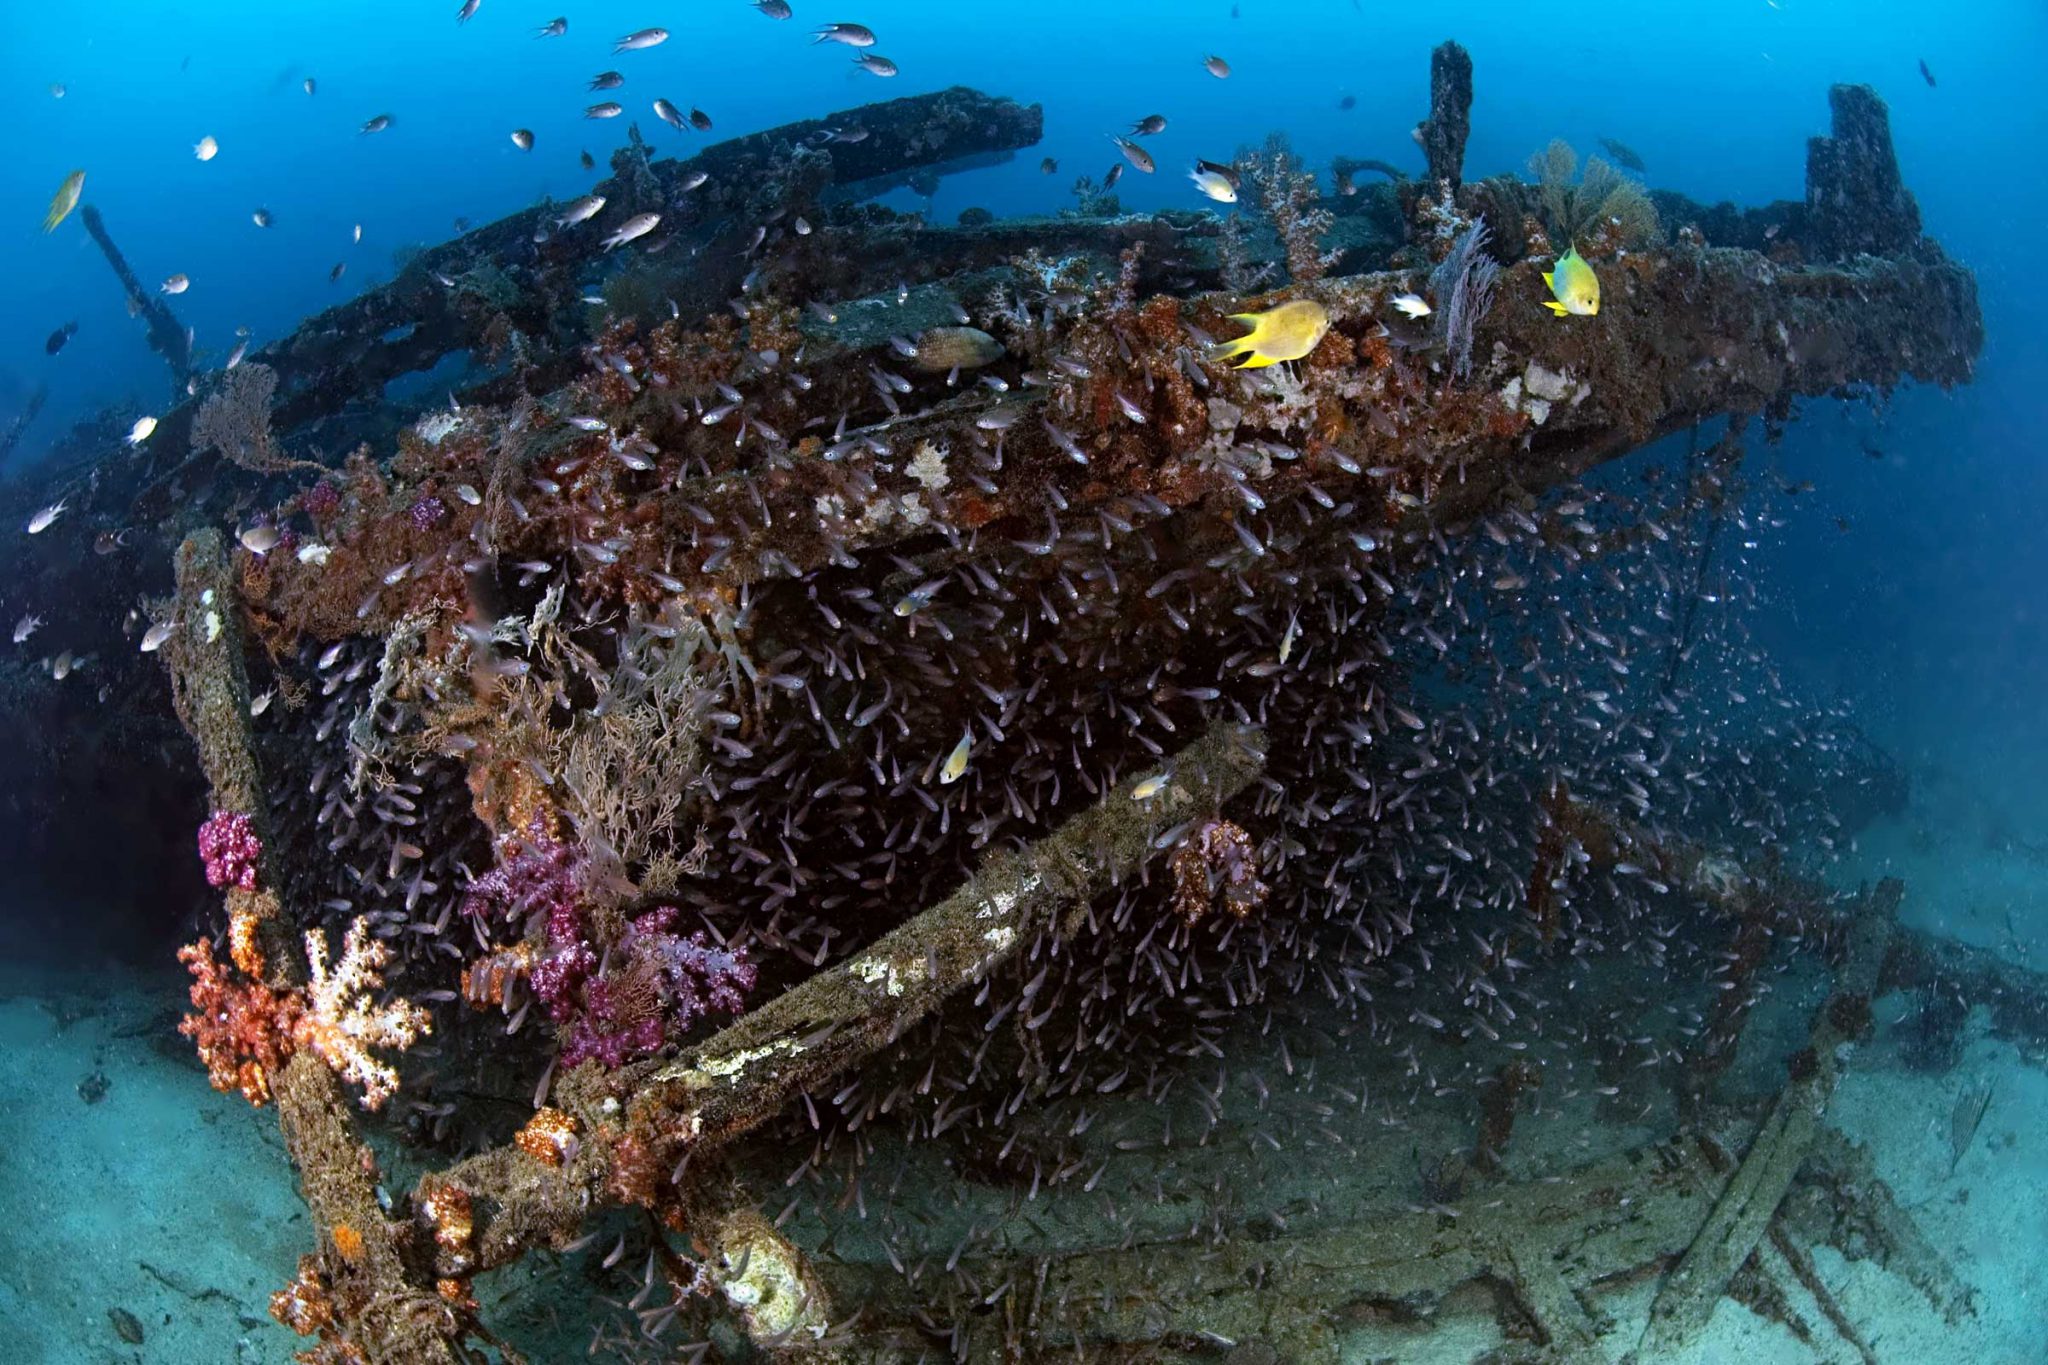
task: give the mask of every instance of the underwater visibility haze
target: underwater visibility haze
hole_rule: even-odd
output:
[[[301,6],[119,3],[0,16],[0,254],[0,1294],[0,1361],[616,1362],[1916,1362],[2048,1361],[2048,719],[2048,537],[2048,289],[2038,268],[2048,17],[2038,5],[1756,0],[1583,7],[1255,0],[1011,6],[905,0],[482,0]]]

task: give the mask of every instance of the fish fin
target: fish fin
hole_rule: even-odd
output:
[[[1546,299],[1542,304],[1556,315],[1561,317],[1568,315],[1569,311],[1563,303]]]
[[[1544,272],[1541,276],[1544,285],[1554,291],[1556,287],[1554,281],[1554,272]]]
[[[1267,367],[1277,363],[1273,357],[1254,351],[1246,360],[1234,368],[1241,369],[1247,369]]]

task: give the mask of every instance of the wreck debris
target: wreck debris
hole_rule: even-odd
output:
[[[171,368],[173,394],[182,400],[193,372],[188,333],[159,293],[144,288],[111,238],[96,207],[89,204],[81,209],[81,218],[88,233],[101,251],[123,288],[131,314],[143,320],[148,343]]]
[[[249,730],[242,628],[314,677],[360,675],[401,629],[427,639],[408,689],[363,683],[369,728],[409,710],[466,772],[478,827],[499,835],[564,815],[623,863],[614,918],[684,844],[612,837],[622,822],[592,815],[606,763],[567,772],[490,710],[530,679],[541,709],[597,691],[604,667],[566,630],[554,649],[444,620],[518,575],[549,582],[546,613],[611,612],[689,643],[677,676],[718,680],[716,723],[681,737],[676,764],[704,770],[664,818],[743,851],[747,811],[778,823],[787,790],[891,800],[907,823],[955,820],[983,844],[1024,844],[928,902],[913,889],[967,869],[965,833],[902,857],[911,919],[861,926],[858,944],[763,1005],[668,1060],[568,1069],[521,1136],[421,1182],[410,1218],[382,1213],[341,1087],[302,1051],[273,1084],[322,1247],[286,1307],[318,1331],[338,1322],[399,1360],[451,1358],[478,1327],[466,1277],[575,1236],[591,1206],[633,1202],[680,1221],[709,1158],[814,1091],[870,1066],[967,984],[1005,990],[1032,946],[1089,931],[1113,946],[1129,915],[1098,924],[1098,890],[1167,868],[1185,906],[1161,935],[1246,933],[1296,905],[1256,853],[1302,760],[1293,754],[1228,816],[1221,807],[1262,775],[1261,743],[1222,716],[1277,713],[1295,739],[1306,663],[1281,707],[1255,680],[1327,651],[1336,619],[1227,637],[1237,654],[1214,678],[1166,666],[1170,630],[1191,636],[1207,602],[1344,583],[1359,596],[1408,572],[1431,539],[1679,426],[1849,384],[1967,378],[1977,318],[1973,282],[1938,254],[1770,270],[1746,250],[1631,254],[1599,331],[1559,328],[1536,307],[1538,261],[1507,263],[1480,347],[1467,327],[1451,387],[1427,361],[1388,346],[1376,318],[1413,269],[1296,281],[1334,324],[1293,373],[1233,377],[1204,372],[1187,330],[1275,299],[1182,296],[1145,272],[1188,251],[1170,222],[1118,227],[1128,267],[1091,313],[1098,224],[905,230],[855,260],[833,254],[884,235],[848,220],[778,242],[762,278],[829,282],[837,294],[808,315],[769,287],[729,310],[751,233],[774,213],[817,212],[860,171],[931,162],[934,149],[908,133],[883,161],[864,163],[840,136],[881,116],[860,111],[738,154],[739,182],[700,217],[664,209],[664,228],[725,246],[669,319],[619,321],[593,336],[549,310],[590,253],[562,236],[531,242],[540,209],[450,244],[355,313],[336,310],[263,354],[284,379],[278,426],[290,434],[344,419],[336,398],[482,339],[526,359],[464,391],[469,403],[302,495],[323,559],[245,555],[231,574],[215,536],[183,550],[173,684],[223,810],[267,811]],[[1129,761],[1056,758],[1073,788],[1027,819],[961,796],[1011,758],[982,730],[944,805],[914,769],[967,750],[959,719],[988,699],[1009,727],[1016,694],[1055,671],[1077,672],[1192,743],[1129,745]],[[1413,1243],[1293,1240],[1279,1248],[1347,1261],[1345,1290],[1366,1305],[1406,1283],[1425,1296],[1511,1263],[1526,1316],[1563,1349],[1594,1330],[1542,1235],[1473,1217],[1462,1235],[1401,1221]],[[1724,855],[1657,842],[1575,804],[1560,782],[1550,803],[1552,862],[1531,884],[1532,921],[1548,939],[1567,921],[1558,892],[1573,841],[1607,874],[1631,860],[1721,908],[1764,893]],[[827,1305],[889,1304],[904,1289],[802,1262],[793,1239],[748,1234],[714,1272],[760,1336],[822,1327]],[[844,872],[767,854],[748,894],[766,922],[835,888],[899,877],[894,833],[885,860]],[[891,358],[964,313],[988,321],[986,383],[956,384]],[[229,902],[278,990],[301,984],[283,905]],[[1636,1268],[1687,1245],[1721,1179],[1698,1174],[1683,1216],[1612,1256]],[[1447,44],[1441,143],[1455,181],[1470,97],[1469,58]],[[621,219],[679,171],[628,150],[607,190]],[[1495,1163],[1536,1073],[1505,1073],[1474,1160]],[[1100,1249],[1044,1263],[1077,1305],[1122,1271]],[[1242,1285],[1186,1321],[1249,1336],[1265,1295]],[[1559,1192],[1502,1187],[1538,1230],[1589,1216]],[[477,995],[509,1006],[523,943],[471,965]],[[1215,1264],[1308,1287],[1268,1249],[1233,1242]],[[1135,1263],[1194,1284],[1207,1248],[1145,1248]],[[970,636],[976,673],[940,667],[937,644]],[[655,297],[656,276],[619,274],[607,296]],[[1673,1143],[1658,1164],[1693,1180],[1703,1158]],[[859,667],[803,653],[827,630]],[[1754,1228],[1731,1212],[1714,1269]],[[1401,1269],[1420,1244],[1445,1246],[1444,1266]],[[417,305],[426,323],[387,344],[388,323]],[[1036,132],[1016,113],[982,145]],[[1075,246],[1071,257],[1015,253],[1024,242]],[[1139,1340],[1142,1308],[1104,1305]],[[637,708],[646,696],[629,684],[601,704]],[[1701,296],[1718,300],[1713,332],[1697,325]],[[1641,1183],[1623,1171],[1581,1195]],[[1301,222],[1322,211],[1295,182]],[[960,108],[1004,104],[946,91]],[[1790,896],[1774,913],[1820,912]]]
[[[1916,201],[1901,181],[1892,139],[1887,106],[1868,85],[1836,85],[1830,89],[1832,135],[1808,140],[1806,205],[1809,219],[1805,234],[1816,257],[1842,261],[1858,255],[1896,255],[1910,252],[1920,240],[1921,223]]]
[[[1454,189],[1461,185],[1464,148],[1470,129],[1473,69],[1470,53],[1455,41],[1446,41],[1432,51],[1430,70],[1430,113],[1414,132],[1427,160],[1426,180],[1429,186],[1447,185]]]
[[[1696,1340],[1733,1275],[1756,1249],[1812,1145],[1844,1061],[1867,1026],[1868,1009],[1895,927],[1904,884],[1889,879],[1868,895],[1850,921],[1844,961],[1828,1001],[1816,1016],[1808,1046],[1794,1057],[1792,1077],[1750,1145],[1750,1150],[1684,1255],[1661,1288],[1637,1351],[1640,1359],[1664,1359],[1683,1342]]]

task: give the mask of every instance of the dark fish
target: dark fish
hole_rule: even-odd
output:
[[[580,152],[580,163],[582,168],[587,171],[596,169],[596,162],[590,153],[586,150]]]
[[[360,132],[364,134],[374,134],[388,129],[392,123],[392,117],[388,114],[379,114],[366,121],[361,127]]]
[[[77,331],[78,325],[75,320],[65,324],[51,333],[45,344],[46,354],[53,356],[59,353]]]
[[[614,71],[606,71],[600,73],[589,82],[588,90],[599,91],[615,89],[623,85],[625,79],[621,72]]]
[[[1640,173],[1646,170],[1645,164],[1639,154],[1625,144],[1610,138],[1600,138],[1600,144],[1603,148],[1616,163],[1629,170]]]
[[[1115,187],[1124,172],[1124,164],[1119,162],[1112,165],[1103,178],[1102,188],[1105,193]]]
[[[1044,174],[1053,174],[1058,171],[1058,161],[1051,157],[1046,157],[1041,162],[1039,169]]]
[[[713,126],[713,122],[709,115],[705,113],[700,109],[693,107],[689,115],[690,126],[697,131],[709,131]]]
[[[1935,87],[1936,80],[1925,60],[1920,58],[1918,65],[1920,72],[1930,88]]]
[[[552,20],[537,31],[536,37],[558,37],[566,35],[568,25],[566,17],[559,17]]]
[[[1154,114],[1145,117],[1135,123],[1131,131],[1133,136],[1152,136],[1164,131],[1167,126],[1167,119],[1162,115]]]
[[[1355,108],[1357,103],[1356,95],[1347,94],[1342,96],[1337,107],[1342,111],[1349,111]]]
[[[339,282],[345,272],[346,266],[346,262],[337,262],[330,271],[330,283]]]

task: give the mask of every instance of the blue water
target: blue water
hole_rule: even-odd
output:
[[[1588,152],[1614,137],[1642,154],[1651,186],[1748,207],[1803,195],[1806,138],[1827,132],[1829,85],[1868,82],[1887,100],[1900,167],[1930,237],[1975,272],[1987,335],[1973,383],[1948,393],[1907,387],[1882,406],[1809,399],[1777,447],[1752,432],[1751,472],[1815,485],[1745,531],[1762,606],[1757,637],[1803,693],[1842,700],[1861,726],[1941,791],[1964,791],[1987,824],[2048,848],[2048,535],[2048,285],[2041,270],[2048,139],[2048,9],[2036,0],[1985,0],[1963,7],[1899,0],[1675,0],[1629,5],[1387,5],[1374,0],[1127,0],[1112,4],[794,0],[795,18],[777,23],[740,0],[490,1],[459,27],[453,1],[14,4],[0,18],[0,431],[41,384],[49,402],[0,480],[23,479],[70,425],[109,405],[163,412],[163,372],[76,215],[47,236],[39,227],[51,193],[74,168],[144,285],[184,272],[192,287],[170,303],[215,366],[246,327],[259,345],[397,272],[404,254],[536,203],[585,194],[634,124],[661,155],[867,102],[962,85],[1044,106],[1044,140],[1004,164],[948,176],[930,200],[900,188],[884,202],[947,222],[974,206],[1008,217],[1070,208],[1072,181],[1118,163],[1109,136],[1156,112],[1170,127],[1147,143],[1160,173],[1124,175],[1115,192],[1130,211],[1204,207],[1183,171],[1284,131],[1310,168],[1347,154],[1422,169],[1410,130],[1426,111],[1429,50],[1454,37],[1472,53],[1476,93],[1464,178],[1519,172],[1552,137]],[[902,74],[883,80],[854,68],[851,49],[808,41],[811,27],[836,18],[869,24]],[[2048,934],[2048,881],[2004,894],[2028,933]],[[711,115],[712,132],[677,132],[651,114],[656,96]],[[653,51],[612,53],[616,36],[659,23],[674,35]],[[78,332],[58,356],[44,354],[51,330],[75,319]],[[1,628],[31,605],[0,583]],[[582,110],[600,99],[624,103],[625,117],[593,122]],[[627,76],[622,90],[588,92],[589,78],[613,68]],[[1935,862],[1919,872],[1978,885],[1975,873]],[[1226,57],[1234,73],[1220,82],[1202,68],[1208,52]],[[569,18],[567,37],[534,36],[556,14]],[[202,164],[192,146],[209,135],[221,150]],[[531,153],[509,141],[515,127],[536,135]],[[388,113],[390,129],[366,136],[359,126]]]

